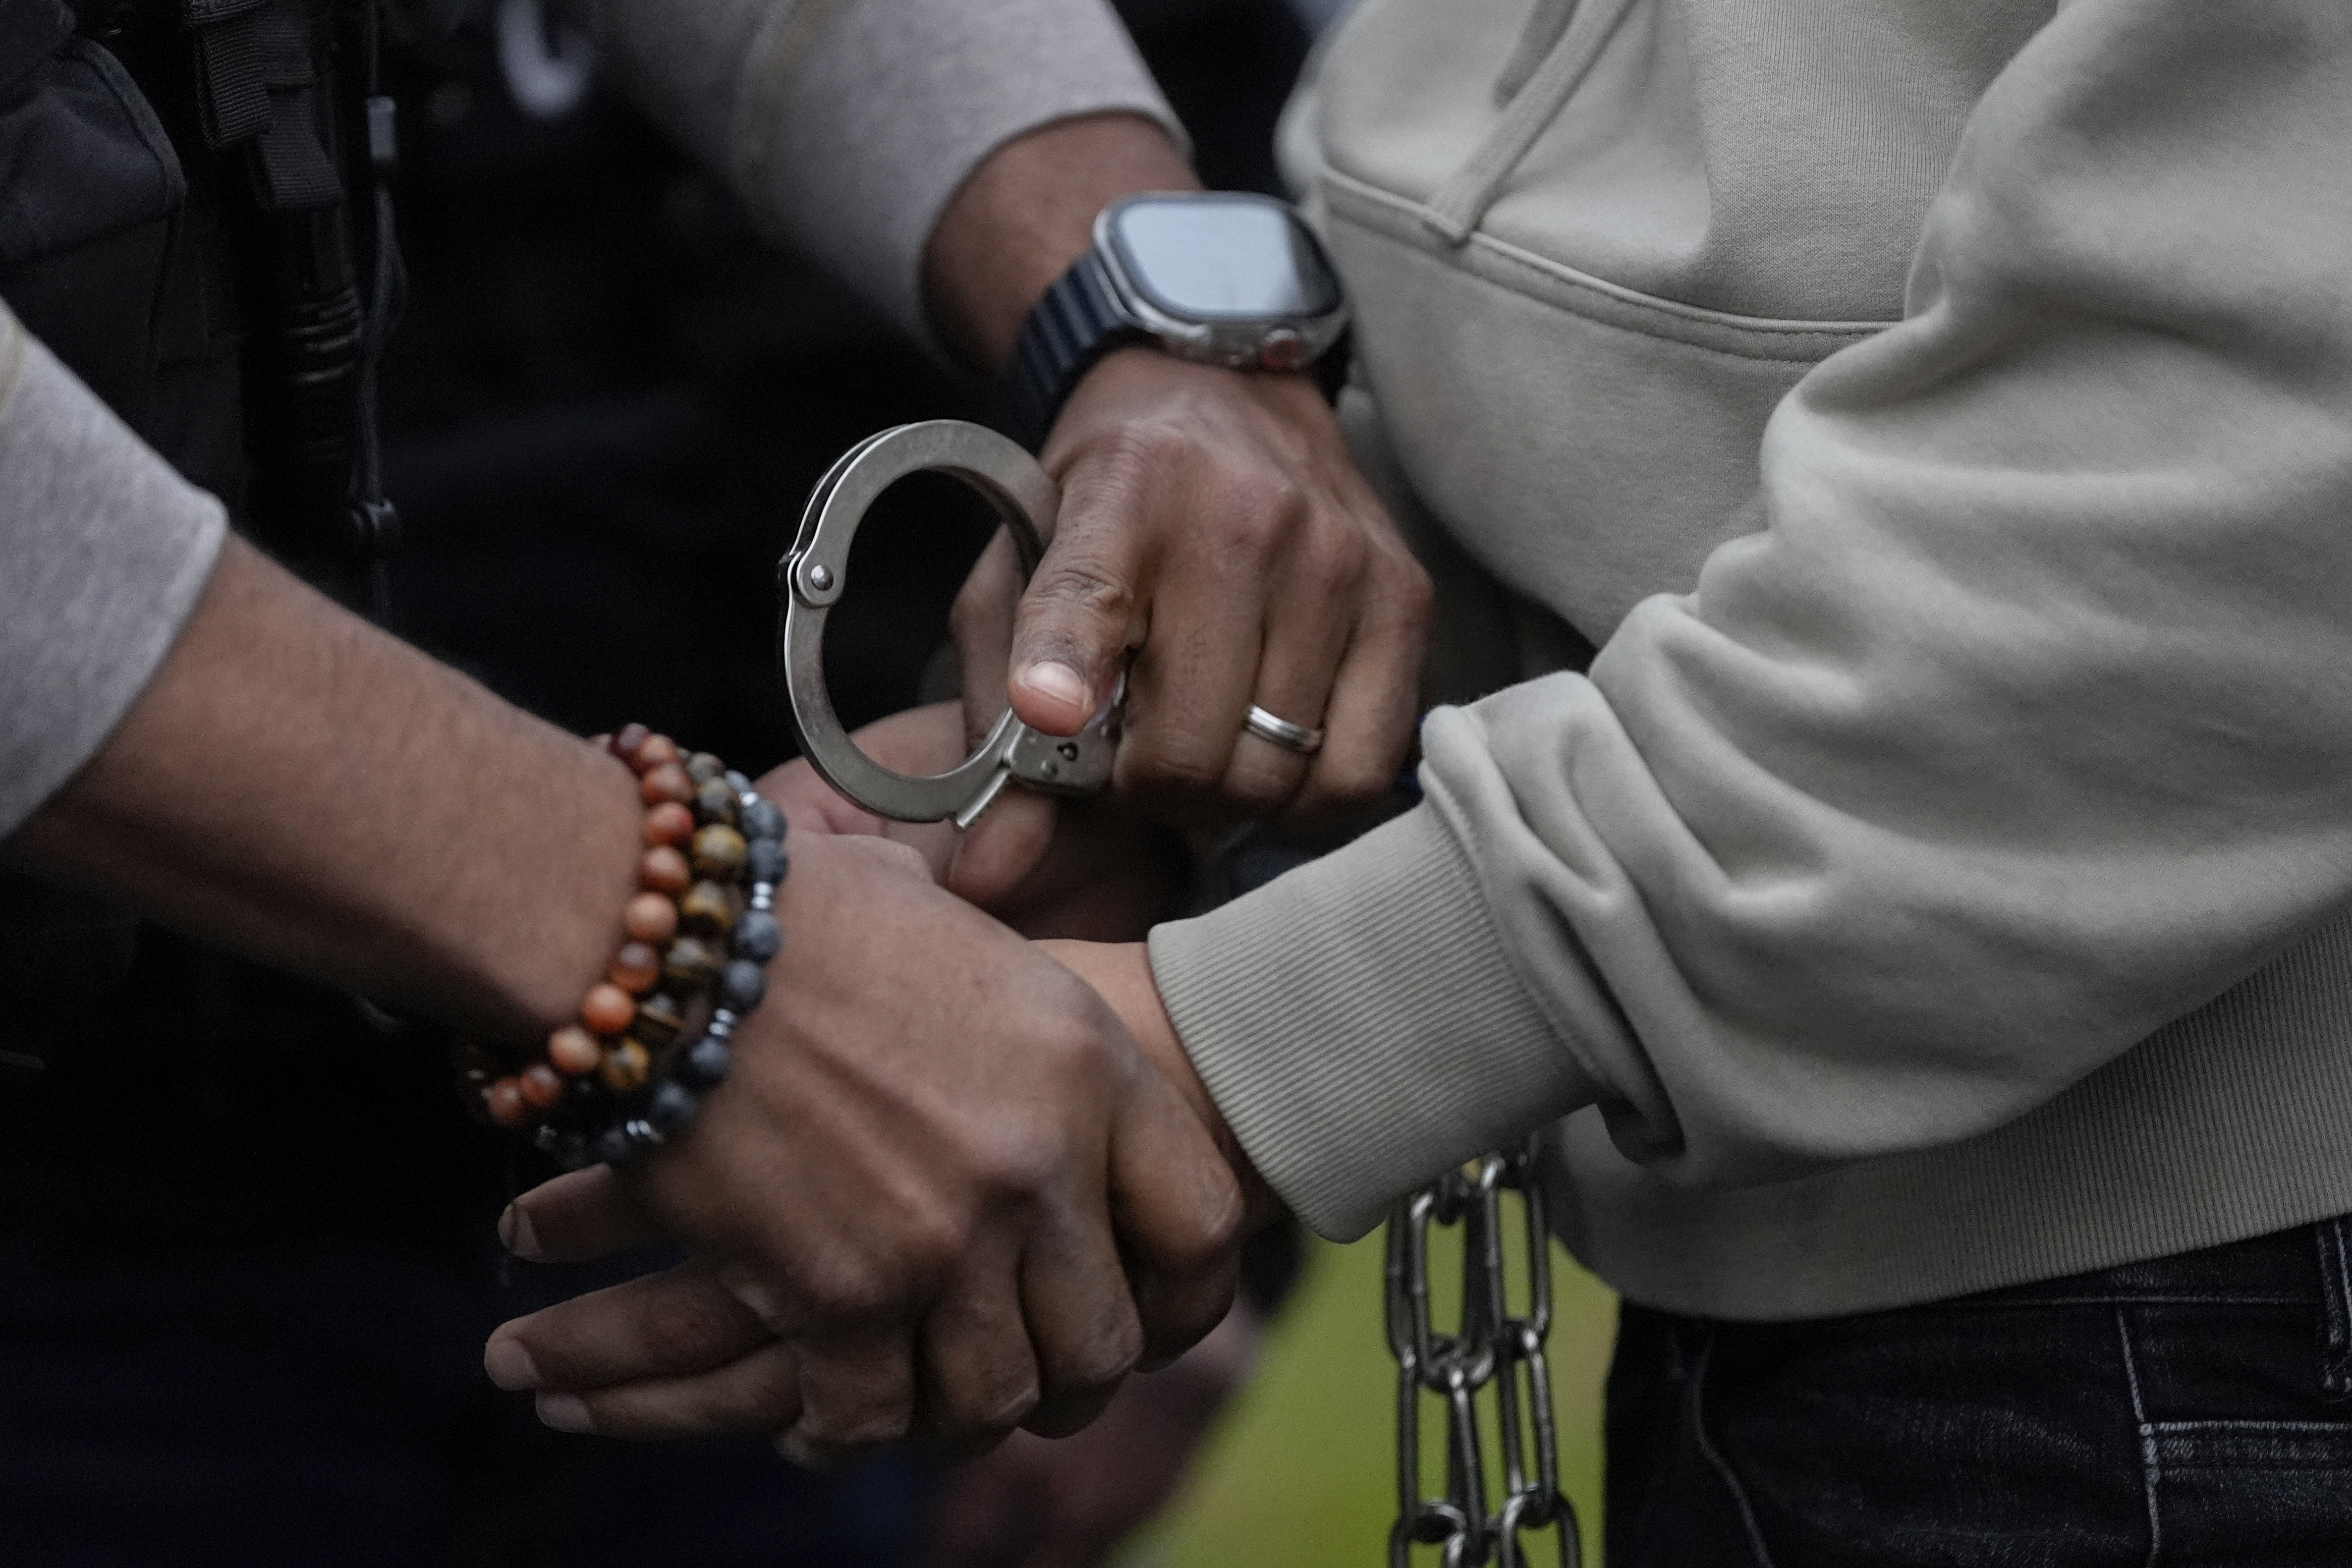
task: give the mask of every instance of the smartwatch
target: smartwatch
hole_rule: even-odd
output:
[[[1014,346],[1011,372],[1014,412],[1032,445],[1041,442],[1079,377],[1107,353],[1129,344],[1150,344],[1184,360],[1240,369],[1303,370],[1325,360],[1345,331],[1348,315],[1338,277],[1316,236],[1286,203],[1247,193],[1164,193],[1129,196],[1105,208],[1096,220],[1093,248],[1047,289],[1028,318]]]

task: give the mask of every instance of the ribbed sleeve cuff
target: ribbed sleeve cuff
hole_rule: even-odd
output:
[[[1181,143],[1182,132],[1119,22],[1102,0],[802,0],[798,5],[778,5],[753,41],[738,103],[732,162],[736,186],[761,219],[857,287],[909,332],[929,340],[921,293],[921,254],[947,201],[990,152],[1030,130],[1086,114],[1126,110],[1155,120]]]
[[[186,483],[5,311],[0,313],[0,837],[11,832],[99,749],[152,677],[207,582],[225,533],[219,503]]]
[[[1223,1114],[1262,1174],[1308,1225],[1326,1237],[1349,1240],[1372,1227],[1391,1200],[1458,1162],[1513,1140],[1595,1098],[1594,1086],[1516,975],[1486,912],[1469,860],[1434,814],[1423,806],[1206,916],[1156,928],[1150,940],[1154,975],[1177,1031]]]

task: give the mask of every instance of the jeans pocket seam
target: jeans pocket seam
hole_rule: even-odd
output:
[[[2148,1417],[2129,1320],[2123,1306],[2115,1308],[2115,1321],[2141,1458],[2143,1495],[2149,1542],[2144,1568],[2158,1568],[2162,1560],[2163,1540],[2161,1500],[2162,1462],[2157,1427]]]
[[[2352,1399],[2352,1258],[2348,1258],[2345,1221],[2339,1216],[2315,1226],[2319,1252],[2321,1313],[2321,1349],[2319,1381],[2323,1396],[2338,1401]]]

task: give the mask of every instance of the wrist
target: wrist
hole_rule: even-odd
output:
[[[1107,943],[1048,940],[1036,944],[1050,956],[1087,982],[1118,1016],[1148,1063],[1174,1087],[1209,1131],[1242,1186],[1247,1214],[1244,1229],[1252,1232],[1285,1213],[1285,1205],[1260,1175],[1231,1130],[1193,1065],[1160,996],[1145,942]]]
[[[633,724],[608,739],[604,748],[635,774],[642,814],[634,889],[615,920],[624,938],[573,1013],[530,1050],[461,1040],[457,1064],[471,1103],[484,1121],[520,1131],[568,1169],[592,1163],[623,1165],[684,1131],[709,1090],[730,1071],[733,1030],[760,1005],[766,989],[765,966],[782,946],[773,898],[786,870],[783,814],[714,755],[685,752],[668,739]]]
[[[1050,286],[1092,247],[1095,218],[1113,200],[1145,191],[1196,191],[1200,184],[1180,149],[1157,124],[1139,115],[1118,113],[1087,116],[1045,126],[1013,140],[984,159],[948,203],[925,250],[925,292],[935,327],[960,358],[991,375],[1003,371],[1027,315]]]
[[[558,789],[577,802],[568,814],[584,829],[574,852],[575,867],[539,901],[530,921],[485,922],[478,930],[508,1015],[493,1027],[496,1034],[539,1037],[570,1020],[586,989],[601,977],[610,961],[618,911],[635,889],[642,810],[636,779],[602,748],[577,739],[578,757],[565,757]]]
[[[1015,338],[1008,376],[1017,433],[1032,444],[1043,443],[1083,376],[1106,356],[1139,343],[1190,363],[1276,375],[1314,367],[1333,391],[1348,360],[1341,351],[1349,317],[1339,279],[1318,237],[1295,210],[1276,199],[1249,193],[1161,192],[1130,195],[1108,205],[1097,218],[1091,247],[1045,290]]]

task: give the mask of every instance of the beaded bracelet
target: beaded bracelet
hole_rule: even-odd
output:
[[[570,1170],[595,1163],[624,1164],[682,1131],[730,1067],[732,1031],[765,994],[764,965],[782,947],[773,899],[787,868],[782,812],[755,793],[749,780],[706,752],[685,758],[668,739],[632,724],[608,739],[606,747],[636,772],[646,811],[637,892],[623,910],[624,940],[602,981],[589,988],[576,1020],[551,1033],[542,1058],[511,1073],[477,1047],[461,1069],[478,1113],[498,1125],[528,1131],[535,1145]]]

